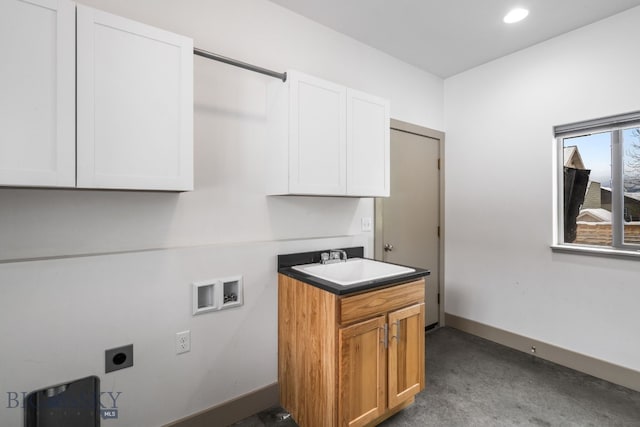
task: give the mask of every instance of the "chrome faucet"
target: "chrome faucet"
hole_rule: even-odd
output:
[[[325,252],[321,254],[321,261],[320,259],[321,264],[326,264],[340,262],[346,262],[348,258],[346,251],[339,249],[333,249],[328,252],[329,253]]]

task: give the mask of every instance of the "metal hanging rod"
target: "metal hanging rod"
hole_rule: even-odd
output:
[[[236,60],[216,54],[198,48],[194,48],[194,54],[205,58],[214,60],[245,69],[280,79],[284,82],[286,82],[287,75],[285,71],[285,73],[281,73]]]

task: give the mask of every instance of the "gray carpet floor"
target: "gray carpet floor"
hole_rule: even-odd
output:
[[[494,427],[507,426],[640,427],[640,393],[555,364],[445,326],[426,334],[426,389],[417,396],[414,404],[384,422],[380,426]],[[296,423],[278,408],[273,408],[234,424],[234,427],[295,427]]]

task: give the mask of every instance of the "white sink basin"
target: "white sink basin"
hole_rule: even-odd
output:
[[[320,264],[318,263],[293,266],[292,269],[344,286],[348,286],[367,281],[391,277],[398,275],[414,272],[416,269],[372,260],[359,258],[352,258],[344,262],[339,262],[328,264]]]

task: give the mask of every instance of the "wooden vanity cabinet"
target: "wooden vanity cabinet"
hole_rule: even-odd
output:
[[[367,291],[353,295],[340,296],[280,274],[279,279],[279,368],[280,402],[301,427],[373,426],[412,403],[415,395],[424,388],[424,279],[377,290]]]

